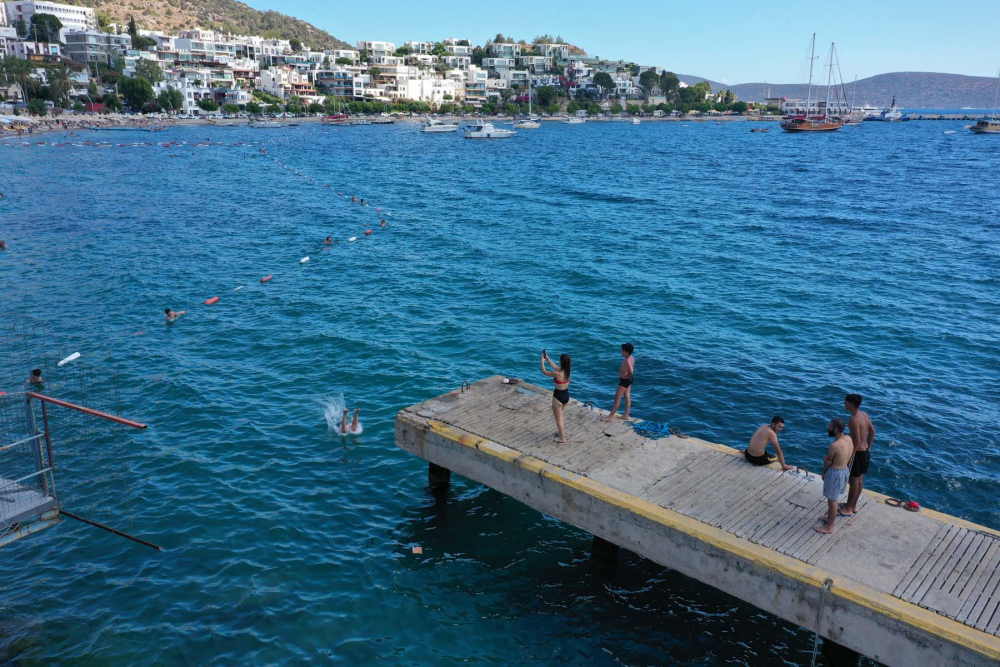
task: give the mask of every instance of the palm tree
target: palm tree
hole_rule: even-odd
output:
[[[65,62],[61,62],[48,69],[47,76],[53,97],[61,100],[72,90],[72,84],[71,71]]]
[[[26,103],[28,99],[28,82],[31,80],[32,68],[28,61],[11,56],[7,56],[3,61],[3,67],[7,79],[18,83],[25,98]]]

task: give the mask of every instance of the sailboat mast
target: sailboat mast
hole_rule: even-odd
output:
[[[850,112],[853,117],[853,112],[856,95],[857,81],[857,75],[855,75],[854,88],[852,92],[850,107]]]
[[[993,107],[992,118],[996,119],[996,114],[998,99],[1000,96],[1000,71],[998,71],[998,77],[997,88],[995,94],[994,105]]]
[[[811,92],[813,73],[813,63],[815,59],[815,40],[816,34],[814,33],[812,37],[810,62],[809,77],[807,100],[805,111],[806,118],[809,114],[809,108],[811,104]]]
[[[832,73],[834,53],[834,44],[832,41],[829,56],[829,67],[827,87],[827,92],[826,103],[824,111],[824,116],[829,116],[831,82],[832,80]]]

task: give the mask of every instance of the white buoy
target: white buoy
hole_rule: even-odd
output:
[[[304,264],[308,262],[311,259],[308,257],[309,256],[305,257],[300,260],[300,264]]]
[[[244,286],[239,286],[235,288],[234,287],[234,291],[238,291],[242,289],[243,289]]]
[[[351,237],[347,240],[350,242],[352,242],[356,241],[356,237]]]
[[[57,366],[62,366],[79,358],[80,358],[81,354],[79,352],[75,352],[62,360],[58,362]]]

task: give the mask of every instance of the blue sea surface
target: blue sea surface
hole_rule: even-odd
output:
[[[789,462],[820,468],[829,418],[842,417],[845,393],[860,393],[878,431],[867,487],[1000,529],[1000,139],[964,131],[960,122],[869,123],[818,136],[750,132],[745,123],[546,124],[507,141],[465,141],[460,135],[425,135],[414,124],[337,128],[308,124],[271,130],[197,126],[156,133],[129,132],[47,135],[0,142],[0,236],[10,247],[0,255],[0,309],[39,323],[48,333],[49,361],[80,351],[77,363],[44,369],[54,388],[80,364],[118,378],[127,416],[150,426],[126,437],[133,531],[165,548],[162,554],[70,520],[0,551],[0,661],[20,665],[240,664],[447,665],[807,665],[813,635],[666,568],[626,553],[615,574],[604,572],[589,560],[590,536],[472,482],[455,477],[448,499],[437,501],[428,493],[426,464],[394,447],[394,416],[402,408],[498,372],[539,382],[538,353],[573,355],[573,397],[611,408],[622,341],[637,348],[633,412],[709,440],[742,448],[755,428],[778,412],[788,421],[781,438]],[[348,408],[360,407],[364,433],[346,440],[330,429],[325,416],[342,398]],[[163,323],[165,307],[188,312],[174,324]],[[56,470],[68,489],[81,470]]]

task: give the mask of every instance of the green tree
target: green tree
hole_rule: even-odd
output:
[[[405,57],[411,55],[413,52],[413,48],[407,45],[403,45],[395,50],[394,55],[398,57]]]
[[[116,94],[112,93],[107,93],[101,101],[109,111],[122,111],[122,105],[120,100]]]
[[[33,69],[29,61],[11,56],[8,56],[2,60],[3,67],[2,68],[5,80],[12,80],[18,84],[27,99],[29,92],[29,88],[34,81],[32,75]]]
[[[330,69],[331,65],[331,63],[329,55],[324,55],[322,62],[322,65],[323,69]]]
[[[560,105],[554,101],[548,105],[544,107],[545,111],[550,114],[557,114],[560,110]]]
[[[139,58],[135,65],[135,70],[136,76],[144,78],[152,84],[160,83],[164,78],[160,66],[154,61],[143,58]]]
[[[276,114],[281,113],[282,110],[280,105],[274,104],[269,104],[265,107],[265,111],[270,114]]]
[[[484,58],[487,54],[487,51],[483,48],[479,46],[475,46],[471,55],[471,63],[481,67]]]
[[[79,101],[75,101],[72,106],[73,110],[78,113],[84,112],[86,107],[83,103]]]
[[[321,113],[323,110],[323,105],[316,102],[314,102],[309,104],[308,108],[308,112],[312,114]]]
[[[737,101],[732,103],[730,107],[733,112],[740,113],[746,113],[749,107],[747,103],[743,101]]]
[[[611,113],[616,114],[620,114],[623,110],[623,108],[618,102],[611,104],[610,109]]]
[[[611,76],[606,72],[601,71],[593,75],[593,83],[601,88],[602,92],[606,90],[614,88],[615,86],[614,82]]]
[[[450,55],[448,51],[445,47],[442,42],[437,42],[432,49],[431,54],[432,55],[440,57]]]
[[[222,106],[222,110],[229,114],[234,114],[239,113],[240,107],[236,104],[231,103],[227,103]]]
[[[22,16],[17,19],[15,23],[15,30],[18,37],[23,39],[28,37],[29,29]]]
[[[372,67],[370,70],[370,74],[373,80],[380,76],[381,74],[381,70],[380,68],[376,66],[377,67]]]
[[[254,101],[251,101],[246,104],[246,109],[247,113],[254,114],[261,114],[262,108],[260,104]]]
[[[630,115],[635,115],[639,114],[642,110],[639,105],[635,104],[628,104],[626,110]]]
[[[335,64],[342,65],[351,65],[355,62],[352,59],[344,57],[339,57],[335,59]]]
[[[509,43],[507,38],[502,33],[498,33],[492,41],[492,43]]]
[[[95,81],[91,80],[88,85],[88,95],[92,100],[98,98],[99,94],[97,85]]]
[[[293,52],[299,52],[303,49],[301,41],[294,37],[293,37],[289,39],[290,46]]]
[[[659,80],[659,86],[662,93],[669,99],[679,88],[680,81],[675,73],[667,71],[661,73]]]
[[[700,81],[694,85],[694,89],[700,91],[701,99],[703,100],[712,93],[710,84],[706,81]]]
[[[163,109],[176,112],[183,109],[184,96],[182,92],[169,85],[166,89],[160,92],[156,99],[158,105]]]
[[[38,116],[44,116],[48,113],[45,101],[39,98],[36,98],[27,103],[28,110],[31,115]]]
[[[534,98],[540,106],[546,107],[553,103],[559,97],[559,92],[554,86],[543,86],[534,90]]]
[[[99,30],[106,33],[113,33],[112,25],[113,21],[110,15],[105,11],[97,10],[95,12]]]
[[[439,106],[438,111],[443,114],[450,114],[454,112],[455,108],[454,104],[448,103],[444,103]]]
[[[141,77],[123,77],[119,80],[118,87],[119,93],[122,95],[128,107],[134,111],[138,111],[142,109],[144,105],[152,102],[155,96],[152,86],[149,81]]]
[[[55,15],[44,13],[35,13],[31,19],[31,34],[34,41],[43,42],[47,42],[58,41],[58,31],[64,27],[61,22]],[[53,35],[57,37],[53,41]]]
[[[571,115],[575,113],[583,108],[578,101],[573,100],[568,103],[566,111]]]
[[[650,69],[643,72],[639,75],[639,79],[640,85],[648,96],[653,88],[658,86],[660,81],[660,77],[655,70]]]
[[[604,112],[600,105],[595,102],[590,102],[587,107],[588,113],[592,115],[600,115]]]
[[[722,95],[722,102],[727,105],[733,104],[736,100],[736,95],[731,89],[727,89]]]
[[[219,105],[213,100],[209,98],[203,98],[198,101],[198,107],[203,110],[209,112],[214,112],[219,109]]]
[[[61,62],[48,68],[47,73],[47,77],[53,98],[59,100],[66,99],[72,88],[72,84],[71,71],[65,62]]]

